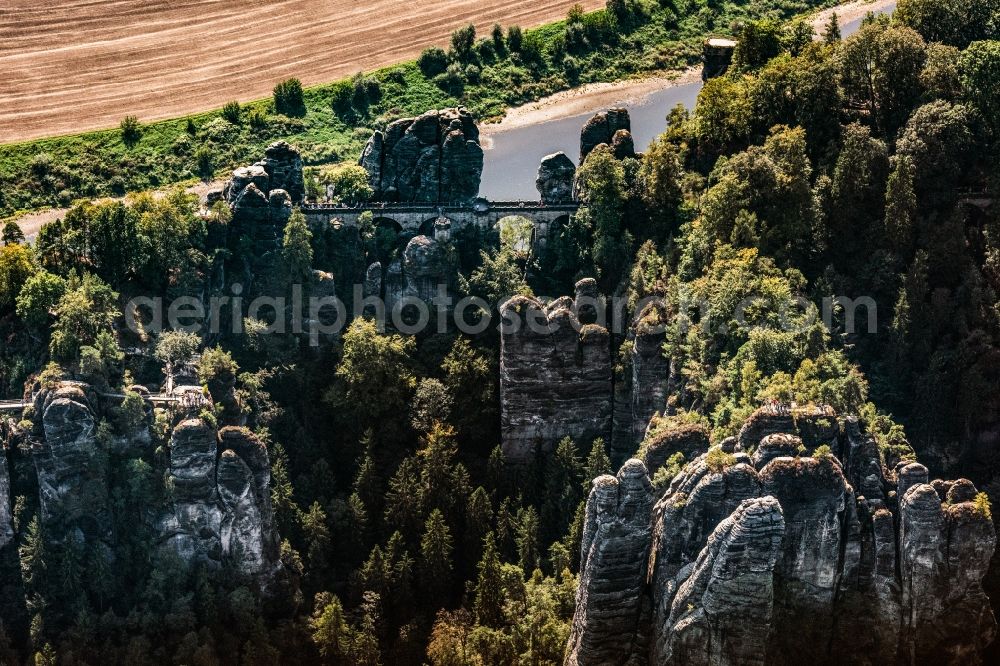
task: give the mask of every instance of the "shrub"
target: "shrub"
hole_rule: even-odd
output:
[[[121,132],[122,139],[125,144],[129,146],[135,145],[141,137],[141,125],[137,117],[133,115],[127,115],[121,122],[119,127]]]
[[[276,85],[273,90],[273,95],[275,110],[279,113],[290,116],[301,116],[305,114],[305,109],[302,84],[297,78],[289,78]]]
[[[832,448],[828,445],[821,445],[814,450],[812,457],[821,460],[833,459]]]
[[[448,65],[448,57],[444,50],[438,47],[430,47],[423,50],[418,60],[418,66],[425,77],[432,78],[444,72]]]
[[[240,104],[236,101],[232,101],[225,104],[221,113],[223,118],[235,125],[239,125],[241,118],[241,109]]]
[[[437,76],[434,79],[435,84],[443,90],[455,96],[461,96],[464,91],[464,87],[465,81],[462,67],[458,62],[450,64],[444,73]]]
[[[350,83],[345,80],[334,85],[330,94],[330,105],[336,115],[343,117],[348,117],[353,111],[353,89]]]
[[[514,25],[507,28],[507,47],[510,52],[515,53],[520,52],[523,44],[523,33],[520,26]]]
[[[481,70],[477,65],[473,64],[468,64],[465,69],[464,75],[467,81],[474,84],[480,82]]]
[[[977,513],[992,521],[991,503],[986,492],[978,492],[974,499],[974,507]]]
[[[192,118],[188,118],[186,122],[186,131],[189,135],[193,136],[197,133],[197,128]]]
[[[457,59],[464,61],[469,60],[472,55],[475,42],[476,30],[474,25],[470,24],[454,31],[451,37],[451,48]]]
[[[491,38],[495,52],[499,55],[505,54],[506,49],[506,45],[504,37],[504,32],[502,26],[499,24],[494,24],[491,31]]]
[[[205,145],[201,145],[195,152],[196,169],[199,176],[203,181],[209,182],[213,175],[213,155],[211,150]]]
[[[265,127],[267,123],[267,115],[264,109],[257,107],[253,107],[247,111],[247,121],[250,126],[255,129],[259,129]]]
[[[721,447],[713,447],[708,452],[705,459],[706,466],[714,473],[720,473],[727,467],[735,464],[736,460],[734,456],[723,451]]]

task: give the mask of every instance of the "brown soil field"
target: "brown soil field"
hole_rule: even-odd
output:
[[[575,0],[324,0],[5,0],[0,6],[0,144],[116,126],[125,115],[137,115],[142,122],[173,117],[219,107],[229,100],[247,101],[268,96],[276,82],[295,76],[307,86],[339,79],[353,73],[414,58],[426,45],[446,45],[451,31],[472,22],[483,35],[492,24],[534,26],[563,17]],[[580,0],[587,10],[604,6],[604,0]]]

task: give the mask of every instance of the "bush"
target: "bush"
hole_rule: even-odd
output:
[[[275,110],[279,113],[290,116],[301,116],[305,114],[305,109],[302,84],[297,78],[290,78],[276,85],[273,90],[273,95]]]
[[[432,78],[444,72],[448,65],[448,57],[444,50],[438,47],[430,47],[423,50],[418,60],[418,66],[425,77]]]
[[[721,447],[714,447],[709,450],[704,461],[712,473],[721,473],[727,467],[735,464],[736,460],[734,456],[723,451]]]
[[[253,107],[247,111],[247,121],[250,126],[255,129],[259,129],[265,127],[267,123],[267,115],[264,109],[257,107]]]
[[[195,152],[196,169],[199,176],[203,181],[207,182],[211,180],[214,172],[212,151],[205,145],[201,145]]]
[[[240,104],[236,101],[232,101],[225,104],[221,113],[222,117],[232,124],[237,125],[240,123],[241,117],[241,109]]]
[[[491,31],[491,38],[495,52],[499,55],[503,55],[506,50],[506,45],[504,37],[504,32],[502,26],[499,24],[494,24]]]
[[[458,62],[450,64],[444,74],[437,75],[434,79],[435,84],[443,90],[455,96],[459,96],[463,95],[465,82],[462,66]]]
[[[353,110],[353,89],[350,83],[345,80],[334,85],[330,94],[330,105],[336,115],[343,117],[350,116]]]
[[[974,506],[977,513],[978,513],[987,519],[992,520],[991,503],[988,496],[985,492],[978,492],[974,499]]]
[[[507,28],[507,47],[510,52],[515,53],[520,52],[523,44],[523,33],[520,26],[514,25]]]
[[[828,445],[822,445],[817,447],[813,453],[811,457],[821,460],[825,460],[833,458],[832,448]]]
[[[129,146],[135,145],[141,137],[141,125],[137,117],[133,115],[127,115],[121,122],[119,127],[121,132],[123,142]]]
[[[466,61],[470,59],[473,53],[476,35],[476,30],[474,25],[470,24],[454,31],[451,37],[451,48],[457,59],[462,61]]]

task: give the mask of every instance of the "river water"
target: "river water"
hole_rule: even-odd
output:
[[[486,150],[480,195],[492,200],[534,200],[539,197],[534,182],[540,160],[546,155],[563,150],[575,163],[579,158],[579,136],[582,127],[594,111],[568,117],[498,132],[491,135],[492,146]],[[632,103],[624,102],[607,106],[625,106],[630,111],[631,129],[637,150],[643,150],[665,129],[667,113],[679,103],[693,109],[702,84],[698,82],[669,87],[649,95],[640,101]],[[841,25],[842,36],[846,37],[858,30],[863,19],[859,19]],[[880,9],[874,13],[889,13],[895,8],[894,4]]]

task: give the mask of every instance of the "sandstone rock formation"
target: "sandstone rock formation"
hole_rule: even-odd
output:
[[[52,539],[110,543],[111,517],[107,481],[106,453],[98,445],[96,435],[96,395],[85,383],[65,381],[38,392],[34,402],[35,423],[33,433],[32,456],[37,474],[42,521]]]
[[[416,118],[403,118],[390,123],[384,132],[376,131],[366,145],[358,163],[367,170],[376,200],[410,202],[468,202],[477,196],[483,167],[483,151],[479,143],[479,131],[473,118],[463,107],[429,111]]]
[[[216,566],[226,565],[242,575],[272,577],[279,566],[279,550],[270,501],[270,469],[266,448],[245,428],[227,427],[218,433],[200,418],[188,418],[174,428],[170,446],[170,476],[173,500],[172,507],[158,522],[161,544],[175,552],[186,562],[201,562]]]
[[[253,285],[255,293],[265,291],[270,281],[276,279],[284,230],[295,206],[302,202],[304,195],[304,184],[301,158],[297,150],[282,140],[269,146],[265,151],[265,158],[253,165],[236,169],[224,189],[224,198],[230,205],[232,220],[227,231],[227,244],[236,261],[234,281],[242,282],[245,287]]]
[[[11,487],[6,455],[3,445],[0,443],[0,549],[6,546],[14,537],[12,522],[11,497]]]
[[[547,204],[558,204],[572,201],[576,168],[571,159],[561,151],[543,157],[540,163],[536,179],[536,187],[540,195],[541,201]]]
[[[282,190],[288,194],[292,204],[297,205],[303,201],[305,193],[302,162],[300,152],[285,141],[278,141],[265,148],[265,157],[253,165],[239,168],[234,171],[231,179],[224,187],[222,196],[231,205],[235,204],[237,197],[248,185],[252,184],[266,195],[275,190]]]
[[[604,475],[595,479],[587,503],[581,550],[581,575],[576,599],[577,611],[574,617],[565,664],[576,666],[616,663],[621,655],[635,652],[639,626],[649,546],[650,512],[652,504],[652,491],[645,466],[639,460],[631,459],[623,465],[617,476]]]
[[[670,362],[663,353],[663,345],[665,341],[664,327],[660,324],[667,318],[661,312],[662,308],[659,303],[651,302],[644,307],[636,317],[631,358],[632,369],[631,414],[631,434],[632,444],[636,446],[644,440],[650,421],[656,413],[663,413],[666,407],[668,380],[670,373]]]
[[[455,269],[450,260],[446,246],[431,237],[420,235],[411,239],[406,246],[401,257],[396,258],[387,268],[385,280],[385,304],[387,313],[409,302],[420,301],[430,304],[439,296],[439,289],[443,286],[446,295],[454,279]],[[375,275],[370,275],[373,290],[375,287]]]
[[[642,549],[648,538],[648,575],[638,598],[627,569],[584,555],[567,663],[635,664],[978,663],[997,629],[982,583],[997,540],[991,520],[975,502],[976,489],[969,480],[927,482],[927,469],[918,464],[900,465],[897,473],[883,468],[877,444],[855,417],[840,419],[829,410],[792,410],[771,405],[750,416],[738,438],[725,443],[731,455],[699,455],[674,479],[651,513],[651,525],[635,527],[628,553]],[[596,530],[585,533],[585,553],[617,552],[624,535]],[[612,506],[614,478],[600,477],[588,502],[588,527],[591,506]],[[631,636],[615,618],[640,617]],[[824,443],[833,453],[808,454]],[[606,607],[615,610],[606,624],[600,618]]]
[[[562,438],[568,436],[579,442],[589,443],[596,437],[609,438],[612,410],[612,370],[608,330],[597,324],[581,324],[576,311],[577,302],[586,303],[585,299],[561,298],[545,306],[534,298],[515,296],[500,307],[502,322],[500,371],[501,427],[502,445],[508,460],[516,463],[530,461],[538,445],[544,450],[550,449]],[[586,293],[587,284],[582,284],[580,291]]]
[[[607,144],[613,148],[616,134],[619,130],[624,130],[628,135],[627,143],[631,143],[630,126],[630,118],[627,109],[621,108],[617,108],[597,113],[587,121],[581,131],[580,156],[580,163],[582,164],[591,151],[599,144]],[[620,146],[626,141],[624,134],[617,139]]]
[[[782,551],[782,538],[785,527],[781,506],[773,497],[746,499],[733,513],[716,527],[680,588],[672,605],[666,635],[668,639],[662,650],[663,659],[671,663],[699,666],[731,664],[737,666],[766,663],[768,634],[773,621],[774,569]]]
[[[663,466],[670,457],[676,453],[684,454],[684,461],[690,461],[709,449],[709,432],[702,424],[674,424],[670,423],[658,426],[656,419],[651,425],[651,431],[640,448],[643,460],[650,472],[651,478]]]

